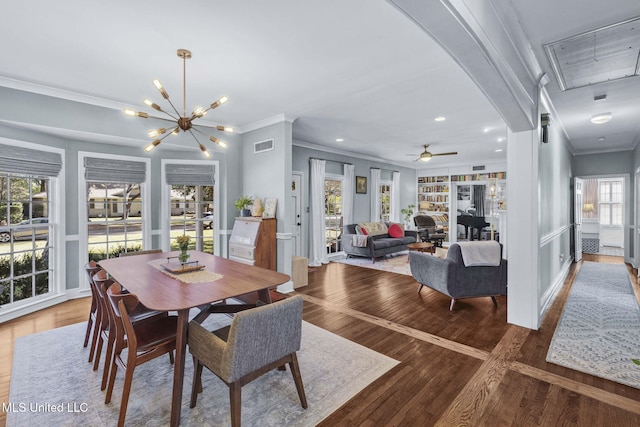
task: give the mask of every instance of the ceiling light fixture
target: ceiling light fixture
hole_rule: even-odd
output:
[[[590,121],[594,124],[604,124],[608,122],[612,119],[612,114],[610,113],[601,113],[603,114],[598,114],[591,117]]]
[[[195,126],[203,127],[231,133],[233,128],[225,126],[210,126],[192,123],[197,119],[203,117],[210,110],[214,109],[228,101],[228,97],[224,96],[213,103],[207,108],[197,105],[189,116],[186,112],[186,60],[192,57],[191,51],[184,49],[178,49],[177,54],[183,61],[183,111],[181,115],[168,97],[169,96],[159,80],[155,79],[153,83],[164,99],[166,99],[174,111],[176,116],[163,110],[160,106],[148,99],[144,99],[144,104],[167,115],[171,119],[153,116],[143,112],[139,112],[129,108],[124,108],[124,113],[127,115],[145,118],[151,118],[173,122],[172,128],[162,128],[149,130],[147,134],[150,138],[158,138],[145,147],[145,151],[150,152],[166,138],[170,135],[177,134],[181,131],[188,132],[192,135],[205,157],[210,157],[210,154],[204,145],[198,141],[193,131],[196,131],[206,136],[206,134]],[[211,135],[208,139],[223,148],[228,147],[226,143]],[[159,138],[157,137],[164,134],[167,134]]]
[[[505,141],[506,138],[502,137],[498,137],[500,138],[497,138],[497,142],[501,142]]]
[[[345,140],[342,138],[338,138],[337,137],[336,142],[342,142]]]
[[[496,149],[495,152],[501,152],[504,150],[502,149]]]
[[[439,116],[434,119],[434,120],[438,122],[441,122],[446,120],[446,117],[442,116]]]

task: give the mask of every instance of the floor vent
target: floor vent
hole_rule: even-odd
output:
[[[263,141],[257,142],[254,145],[254,153],[259,153],[273,150],[274,148],[274,139],[271,139]]]

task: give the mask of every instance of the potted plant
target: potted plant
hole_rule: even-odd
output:
[[[415,206],[416,205],[410,204],[405,208],[401,209],[401,213],[404,217],[405,224],[405,228],[408,228],[410,225],[410,221],[413,215]]]
[[[240,211],[240,216],[245,217],[251,216],[251,212],[249,208],[249,206],[251,206],[253,202],[253,198],[249,196],[242,196],[235,200],[234,204],[237,210]]]

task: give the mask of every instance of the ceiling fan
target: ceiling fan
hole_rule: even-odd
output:
[[[419,157],[414,160],[414,162],[419,161],[427,162],[427,161],[431,160],[431,158],[435,156],[455,155],[459,154],[456,152],[434,153],[429,152],[428,150],[429,144],[423,144],[424,150],[422,153],[420,153]]]

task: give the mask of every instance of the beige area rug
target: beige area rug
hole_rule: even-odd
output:
[[[408,250],[394,254],[388,255],[383,258],[377,258],[374,264],[371,258],[359,257],[355,257],[332,261],[345,264],[397,273],[407,275],[411,275],[408,259]]]
[[[111,404],[104,405],[104,392],[100,392],[101,370],[94,372],[87,360],[89,351],[82,346],[86,322],[16,339],[15,346],[6,426],[114,426],[118,417],[124,374],[119,370]],[[297,352],[309,408],[305,410],[301,407],[290,371],[273,370],[242,388],[242,426],[314,426],[399,362],[311,324],[303,321],[301,350]],[[167,357],[160,357],[136,368],[126,419],[126,426],[161,426],[169,424],[173,371]],[[187,354],[181,421],[181,426],[230,426],[228,387],[205,368],[203,374],[203,393],[199,395],[196,408],[190,409],[189,404],[193,367],[191,359]],[[230,317],[223,315],[211,315],[204,324],[212,330],[230,323]]]

